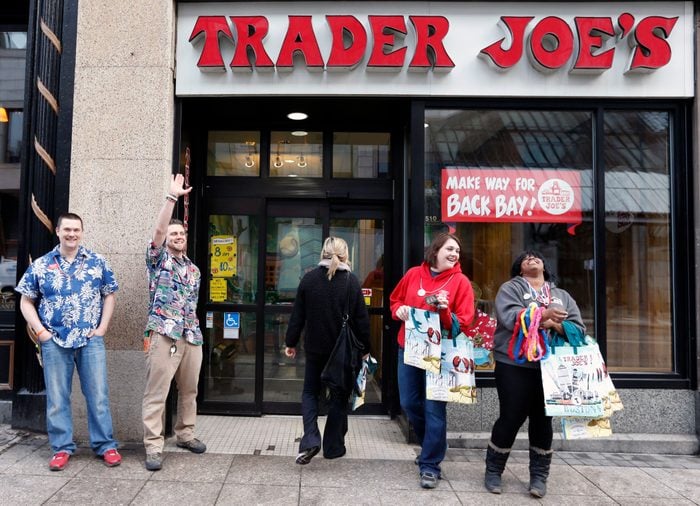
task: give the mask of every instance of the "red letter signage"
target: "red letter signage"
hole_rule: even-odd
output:
[[[204,46],[197,65],[201,71],[225,71],[224,63],[221,54],[219,43],[219,33],[233,41],[233,37],[226,21],[225,16],[200,16],[197,20],[189,39],[190,43],[204,32]]]
[[[530,36],[530,54],[533,65],[540,70],[544,72],[551,72],[563,66],[569,59],[573,51],[573,34],[571,29],[567,23],[561,18],[551,16],[543,19],[537,23]]]
[[[357,66],[364,56],[367,44],[367,34],[362,24],[353,16],[340,15],[334,16],[329,14],[326,18],[332,35],[332,46],[327,65],[327,70],[336,70],[340,69],[347,70],[351,69]],[[346,34],[349,40],[349,46],[346,48],[344,40]]]
[[[636,43],[629,70],[629,72],[648,72],[664,66],[670,61],[672,53],[670,45],[666,41],[678,19],[677,17],[672,18],[668,18],[656,16],[652,16],[644,19],[639,22],[634,32],[634,39]]]
[[[488,58],[498,69],[503,70],[510,68],[518,62],[522,55],[524,43],[524,33],[528,24],[533,18],[532,16],[520,17],[512,17],[506,16],[500,18],[499,25],[506,31],[507,36],[481,50],[479,56],[483,58]],[[503,49],[503,42],[509,39],[510,45],[510,49]]]
[[[263,41],[268,32],[269,25],[267,19],[262,16],[253,16],[249,17],[241,16],[231,16],[230,18],[235,27],[237,36],[235,52],[230,65],[233,70],[242,69],[252,71],[253,64],[248,57],[248,49],[250,48],[255,57],[255,65],[258,70],[272,70],[274,65],[264,48]]]
[[[444,48],[443,41],[449,30],[449,22],[445,17],[439,16],[410,16],[409,18],[415,29],[417,38],[414,55],[409,65],[409,70],[428,70],[432,68],[436,71],[449,71],[453,69],[455,65]]]
[[[369,16],[369,20],[374,43],[368,64],[368,69],[386,69],[399,71],[403,65],[407,48],[402,47],[392,51],[394,47],[396,34],[406,35],[407,31],[403,16]]]
[[[599,54],[593,53],[603,47],[603,36],[614,37],[615,34],[611,19],[598,17],[576,17],[575,22],[579,40],[579,50],[573,69],[575,71],[601,72],[612,67],[615,50],[614,48],[609,49]]]
[[[304,56],[307,67],[311,70],[323,70],[324,64],[317,40],[312,25],[312,16],[289,16],[289,24],[284,40],[280,49],[276,64],[278,71],[289,71],[293,70],[293,60],[294,54],[298,51]]]

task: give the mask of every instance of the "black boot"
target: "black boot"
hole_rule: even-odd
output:
[[[489,442],[485,460],[486,466],[484,482],[485,488],[490,492],[496,494],[500,494],[502,490],[501,483],[501,476],[504,470],[510,453],[510,449],[502,449],[497,447],[491,442]]]
[[[546,483],[549,473],[552,457],[552,450],[545,450],[535,447],[531,447],[529,451],[529,464],[530,478],[529,491],[532,496],[540,498],[544,497],[546,493]]]

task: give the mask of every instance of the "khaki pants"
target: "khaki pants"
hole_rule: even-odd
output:
[[[170,357],[171,338],[151,331],[150,342],[147,352],[146,385],[143,399],[142,410],[144,433],[144,444],[147,454],[162,452],[164,444],[163,428],[164,424],[165,404],[172,380],[175,379],[178,390],[177,420],[174,429],[178,442],[185,442],[194,439],[194,427],[196,419],[196,400],[202,357],[202,347],[191,344],[183,340],[176,341],[177,351]]]

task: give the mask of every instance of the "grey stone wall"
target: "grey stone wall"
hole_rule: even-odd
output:
[[[114,318],[106,337],[112,409],[116,437],[122,441],[141,440],[141,402],[145,377],[142,338],[148,303],[148,295],[144,256],[155,217],[162,203],[171,172],[174,119],[174,57],[175,3],[169,0],[144,0],[137,2],[115,2],[111,0],[79,2],[77,39],[70,191],[70,210],[83,216],[85,227],[84,244],[106,256],[115,271],[120,286]],[[74,401],[76,438],[86,440],[85,408],[76,379]]]
[[[614,434],[632,433],[665,434],[694,434],[696,430],[696,392],[688,390],[644,389],[618,390],[624,406],[623,410],[613,414],[611,420]],[[495,388],[480,388],[478,394],[479,402],[475,405],[448,404],[448,432],[489,432],[498,416],[498,400]],[[557,427],[555,422],[555,432]]]

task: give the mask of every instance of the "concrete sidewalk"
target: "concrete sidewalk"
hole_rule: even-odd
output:
[[[167,443],[163,469],[152,474],[143,467],[144,452],[140,445],[128,444],[121,447],[124,462],[118,468],[108,468],[82,445],[63,472],[50,472],[47,465],[51,454],[45,436],[11,430],[8,426],[0,426],[0,504],[208,504],[331,504],[335,505],[378,504],[519,504],[532,500],[526,490],[528,476],[526,451],[514,451],[504,475],[504,494],[498,496],[487,493],[482,487],[484,450],[450,448],[443,466],[444,478],[435,491],[424,490],[419,487],[417,468],[413,462],[417,448],[404,443],[397,423],[386,418],[351,417],[347,441],[348,453],[344,458],[329,461],[318,456],[307,466],[295,465],[296,442],[301,435],[301,417],[238,418],[234,417],[198,417],[198,434],[210,446],[207,454],[195,455],[175,447],[172,440]],[[568,504],[700,504],[700,458],[696,456],[567,452],[557,452],[554,458],[545,503]]]

